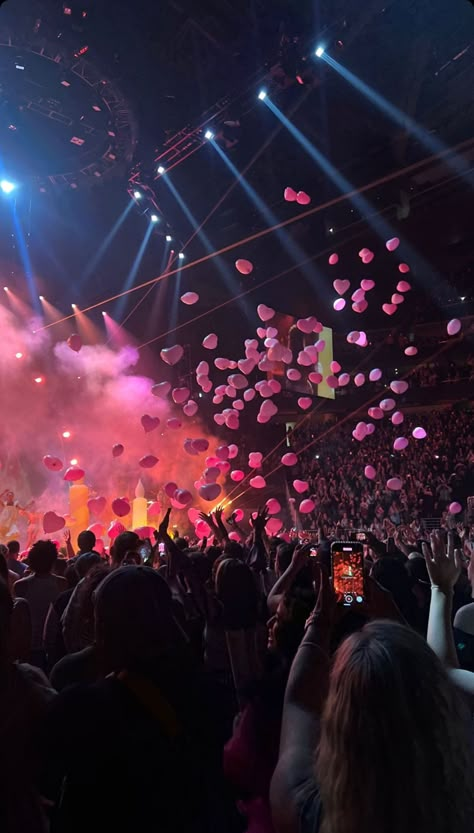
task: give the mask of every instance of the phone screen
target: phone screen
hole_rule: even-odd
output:
[[[334,542],[331,547],[332,575],[333,586],[336,594],[342,598],[344,606],[349,606],[362,603],[364,599],[363,545],[359,543],[353,542]]]
[[[146,562],[150,557],[152,548],[150,542],[145,541],[140,544],[138,550],[142,563]]]

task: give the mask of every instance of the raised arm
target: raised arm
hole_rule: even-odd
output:
[[[286,592],[290,590],[298,574],[308,563],[308,556],[311,545],[304,545],[298,544],[294,550],[291,562],[285,571],[276,582],[270,591],[267,600],[268,609],[271,614],[275,614],[279,604]]]

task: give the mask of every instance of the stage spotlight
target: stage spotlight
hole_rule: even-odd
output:
[[[267,94],[266,90],[263,89],[259,91],[258,95],[258,99],[263,101],[266,98]]]
[[[106,316],[108,314],[104,311],[101,312],[102,316]]]
[[[159,222],[159,218],[156,214],[152,214],[150,218],[152,223],[156,223]]]
[[[43,381],[43,377],[39,376],[34,378],[34,382],[37,384],[42,384],[44,380]]]
[[[71,432],[67,430],[62,432],[62,437],[65,439],[69,439],[71,436]]]
[[[71,306],[74,310],[75,309],[77,305],[74,303],[72,303]]]
[[[172,236],[168,234],[167,234],[165,238],[166,240],[166,242],[172,242]]]
[[[165,173],[165,169],[161,164],[159,167],[158,165],[157,172],[158,174],[163,175]]]
[[[16,188],[16,185],[10,181],[5,179],[1,179],[3,180],[0,180],[0,188],[4,194],[8,195],[9,194]]]
[[[17,352],[15,355],[15,356],[17,359],[21,359],[23,356],[24,355],[20,352]]]
[[[321,58],[325,51],[324,47],[322,46],[318,46],[315,52],[316,57]]]
[[[43,295],[39,295],[39,300],[42,301],[44,300],[44,296]]]
[[[140,191],[136,190],[133,192],[133,196],[136,200],[140,200],[142,197],[142,195]]]
[[[70,460],[70,465],[75,466],[78,464],[78,459],[76,458],[74,458]]]
[[[8,292],[9,290],[10,289],[6,286],[3,287],[3,288],[5,292]]]
[[[205,135],[205,139],[210,140],[211,140],[214,138],[214,134],[211,130],[207,130],[204,135]]]
[[[179,252],[178,257],[180,260],[184,259],[185,255],[184,252]]]

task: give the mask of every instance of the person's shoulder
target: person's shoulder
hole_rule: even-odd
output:
[[[456,613],[454,621],[454,626],[468,634],[474,635],[474,602],[461,607]]]

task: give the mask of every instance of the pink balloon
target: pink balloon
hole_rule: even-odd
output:
[[[362,313],[366,310],[368,306],[368,302],[364,299],[362,301],[355,303],[352,304],[352,308],[354,312],[361,314]]]
[[[404,296],[398,293],[394,293],[391,297],[391,303],[397,305],[398,305],[404,302]]]
[[[344,295],[350,287],[350,281],[346,279],[337,279],[333,282],[333,286],[338,295]]]
[[[225,418],[225,423],[227,427],[231,430],[239,430],[239,420],[237,411],[234,410],[229,414]]]
[[[311,199],[309,195],[306,192],[302,191],[298,191],[296,197],[296,202],[301,205],[306,205],[310,203]]]
[[[368,251],[362,258],[362,262],[366,265],[370,263],[374,258],[374,254],[372,251]]]
[[[408,439],[404,437],[397,437],[393,443],[393,447],[395,451],[400,451],[404,449],[408,446]]]
[[[335,375],[331,374],[326,377],[326,383],[330,389],[335,389],[339,387],[339,381],[338,379]]]
[[[358,255],[361,259],[362,258],[367,255],[370,251],[367,247],[363,247],[358,253]]]
[[[297,381],[301,379],[301,373],[297,369],[291,368],[289,369],[288,369],[286,374],[288,379],[291,381]]]
[[[340,365],[337,361],[333,360],[330,364],[330,369],[331,373],[339,373],[341,369]]]
[[[367,423],[366,425],[367,435],[374,433],[375,429],[375,425],[372,423]]]
[[[204,500],[208,501],[212,501],[216,499],[220,495],[221,491],[221,487],[218,483],[212,482],[214,483],[208,483],[204,485],[199,488],[199,494]]]
[[[369,379],[372,383],[373,382],[380,380],[382,376],[382,370],[379,368],[375,368],[370,371],[369,375]]]
[[[238,367],[241,373],[246,375],[250,373],[254,369],[256,364],[255,359],[251,358],[241,359],[238,362]]]
[[[357,373],[354,379],[354,382],[357,387],[364,385],[365,381],[365,375],[362,373]]]
[[[395,313],[397,309],[397,305],[392,303],[391,304],[385,303],[382,306],[382,311],[383,309],[384,313],[390,316],[394,314]]]
[[[408,264],[404,263],[400,263],[398,267],[400,273],[405,274],[410,272],[410,268]]]
[[[368,345],[367,336],[365,332],[364,331],[360,331],[359,336],[355,343],[359,346],[361,347],[365,347]]]
[[[281,506],[279,502],[274,498],[270,498],[265,504],[268,514],[273,515],[278,514],[281,510]]]
[[[356,302],[356,303],[361,301],[365,299],[365,293],[363,289],[359,288],[354,291],[354,292],[351,297],[352,301]]]
[[[205,469],[203,476],[204,483],[214,483],[217,479],[220,474],[220,469],[216,466],[211,466]]]
[[[184,349],[181,345],[177,344],[169,348],[165,348],[161,350],[160,355],[161,359],[167,364],[171,366],[175,365],[180,361],[184,354]]]
[[[284,191],[284,197],[285,201],[292,202],[296,201],[296,197],[297,197],[296,191],[292,188],[290,187],[286,187]]]
[[[228,378],[228,382],[230,386],[238,390],[242,390],[246,388],[248,384],[247,378],[241,374],[231,374]]]
[[[233,459],[237,456],[239,451],[238,446],[234,444],[230,444],[228,447],[228,460]]]
[[[296,492],[300,494],[301,494],[309,490],[309,484],[305,481],[300,480],[296,478],[293,482],[293,486]]]
[[[404,380],[394,380],[390,383],[390,387],[393,392],[400,395],[405,393],[408,389],[408,383]]]
[[[106,529],[105,525],[99,522],[96,522],[88,527],[88,531],[90,531],[98,538],[102,537],[105,533]]]
[[[145,433],[151,432],[157,428],[160,424],[160,419],[157,417],[152,417],[146,414],[141,417],[141,423],[144,429]]]
[[[266,338],[266,329],[261,327],[258,327],[256,331],[259,338],[262,339]]]
[[[72,351],[77,352],[81,351],[82,345],[82,340],[78,334],[72,334],[67,340],[67,344]]]
[[[229,462],[220,460],[216,463],[217,468],[219,469],[221,473],[226,474],[229,472],[231,467]]]
[[[196,523],[199,519],[199,515],[200,513],[198,509],[192,507],[188,509],[187,514],[188,518],[192,524]]]
[[[193,416],[197,413],[198,409],[198,404],[193,400],[188,400],[188,401],[183,407],[183,412],[186,416],[191,417]]]
[[[231,472],[230,476],[232,481],[237,482],[239,482],[243,480],[245,476],[244,472],[240,470],[236,469]]]
[[[210,332],[203,340],[202,345],[205,349],[212,350],[216,349],[218,342],[218,338],[216,334]]]
[[[298,406],[303,410],[305,410],[309,409],[312,405],[312,399],[308,397],[300,397],[298,400]]]
[[[139,461],[139,466],[146,469],[153,468],[159,461],[155,455],[149,454],[143,456]]]
[[[166,398],[169,393],[171,389],[171,384],[168,382],[164,382],[154,385],[151,389],[151,393],[155,396],[159,398]]]
[[[211,530],[209,526],[206,521],[199,519],[195,526],[195,532],[198,538],[201,539],[205,537],[207,538],[211,535]]]
[[[346,341],[350,344],[355,344],[359,338],[360,336],[360,331],[350,331],[346,337]]]
[[[195,292],[190,291],[183,294],[180,299],[183,304],[188,305],[193,305],[199,301],[199,294]]]
[[[450,320],[447,325],[447,332],[449,336],[452,336],[458,334],[461,329],[461,323],[459,319],[453,318],[455,319]]]
[[[64,480],[70,482],[74,482],[83,479],[85,475],[85,471],[78,467],[72,466],[67,469],[64,475]]]
[[[178,488],[177,484],[173,482],[167,482],[164,487],[165,494],[170,498],[174,497],[175,494]]]
[[[376,419],[378,420],[383,418],[384,414],[383,410],[379,407],[375,406],[377,407],[370,407],[368,410],[368,414],[372,419]]]
[[[396,404],[395,402],[396,401],[391,398],[384,398],[380,403],[380,407],[385,413],[385,411],[389,411],[394,409]]]
[[[148,516],[150,519],[160,517],[162,510],[161,504],[157,501],[154,501],[148,508]]]
[[[105,497],[101,496],[101,497],[92,498],[88,500],[87,505],[90,513],[97,516],[101,515],[105,509],[107,501]]]
[[[112,448],[112,456],[115,458],[120,457],[124,452],[124,448],[123,444],[119,443],[114,445]]]
[[[114,540],[121,533],[126,531],[125,526],[121,522],[117,521],[113,521],[109,526],[108,531],[108,535],[110,540]]]
[[[117,498],[112,501],[111,507],[114,514],[119,517],[123,517],[129,514],[130,510],[130,504],[127,498]]]
[[[246,259],[237,259],[235,263],[235,267],[239,273],[246,275],[250,274],[253,270],[253,266],[252,262]]]
[[[250,452],[248,463],[251,468],[260,468],[263,458],[263,454],[259,452]]]
[[[298,461],[298,458],[296,454],[291,452],[287,452],[289,453],[284,454],[281,459],[281,463],[285,466],[289,466],[290,467],[296,465]]]
[[[315,506],[315,502],[313,500],[309,499],[305,499],[300,503],[299,507],[299,511],[301,514],[305,514],[310,513],[314,510]]]
[[[346,304],[346,300],[343,298],[338,298],[333,302],[333,306],[334,310],[338,311],[342,311],[345,308]]]
[[[397,283],[397,288],[396,286],[397,291],[402,293],[410,291],[411,287],[411,286],[407,281],[403,280],[402,280]]]
[[[271,536],[276,535],[283,526],[283,522],[279,519],[275,518],[270,518],[267,522],[265,527],[267,534]]]
[[[56,532],[64,528],[66,523],[64,518],[58,515],[53,511],[49,511],[44,514],[43,519],[43,529],[46,534],[51,534]]]
[[[226,461],[229,457],[229,450],[228,446],[224,445],[220,446],[216,449],[215,456],[220,460]]]
[[[256,394],[255,390],[251,388],[249,389],[248,389],[244,392],[243,397],[246,402],[253,400]]]
[[[361,289],[365,292],[369,291],[374,288],[375,284],[375,281],[371,279],[363,279],[361,282]]]
[[[393,478],[388,479],[386,485],[388,489],[394,491],[398,491],[402,489],[403,483],[401,479],[397,477],[393,477]]]
[[[202,453],[208,450],[209,446],[209,441],[205,438],[196,438],[192,440],[192,446],[198,453]]]
[[[366,478],[371,480],[375,479],[376,475],[376,471],[374,467],[370,465],[366,465],[364,470],[364,474]]]
[[[269,307],[264,304],[259,304],[257,308],[257,313],[261,321],[265,322],[273,318],[275,314],[275,310]]]
[[[391,252],[395,251],[398,247],[400,243],[400,242],[399,238],[395,237],[386,241],[386,247],[389,252]]]
[[[338,381],[339,387],[343,387],[350,383],[350,374],[343,372],[345,373],[341,373],[338,379]]]
[[[43,458],[43,463],[46,468],[51,471],[61,471],[63,467],[63,462],[59,458],[49,455],[45,455]]]
[[[450,514],[457,514],[461,512],[462,511],[462,507],[460,503],[455,501],[449,505],[448,510]]]
[[[177,430],[181,428],[182,424],[180,420],[176,418],[171,418],[167,420],[167,427],[172,430]]]
[[[392,415],[391,420],[392,424],[397,425],[402,424],[404,420],[404,416],[402,412],[398,411],[395,411]]]
[[[317,319],[313,316],[302,319],[298,319],[296,325],[298,329],[302,332],[306,334],[312,333],[317,322]]]
[[[189,506],[193,499],[193,497],[190,491],[185,489],[178,489],[174,495],[174,499],[176,503],[184,507]]]
[[[338,263],[339,259],[339,257],[337,253],[334,253],[330,255],[328,261],[330,266],[331,265],[335,265]]]
[[[409,356],[413,356],[417,355],[419,349],[415,346],[408,346],[404,351],[405,355]]]
[[[414,428],[412,432],[412,436],[416,439],[421,440],[426,438],[427,434],[424,428],[419,426]]]
[[[244,519],[244,512],[242,509],[238,508],[234,510],[233,514],[236,522],[239,523]]]
[[[266,484],[265,480],[261,475],[257,475],[250,479],[250,485],[252,488],[259,489],[265,488]]]
[[[323,378],[322,374],[316,371],[313,371],[308,374],[308,378],[311,383],[317,385],[321,384]]]

